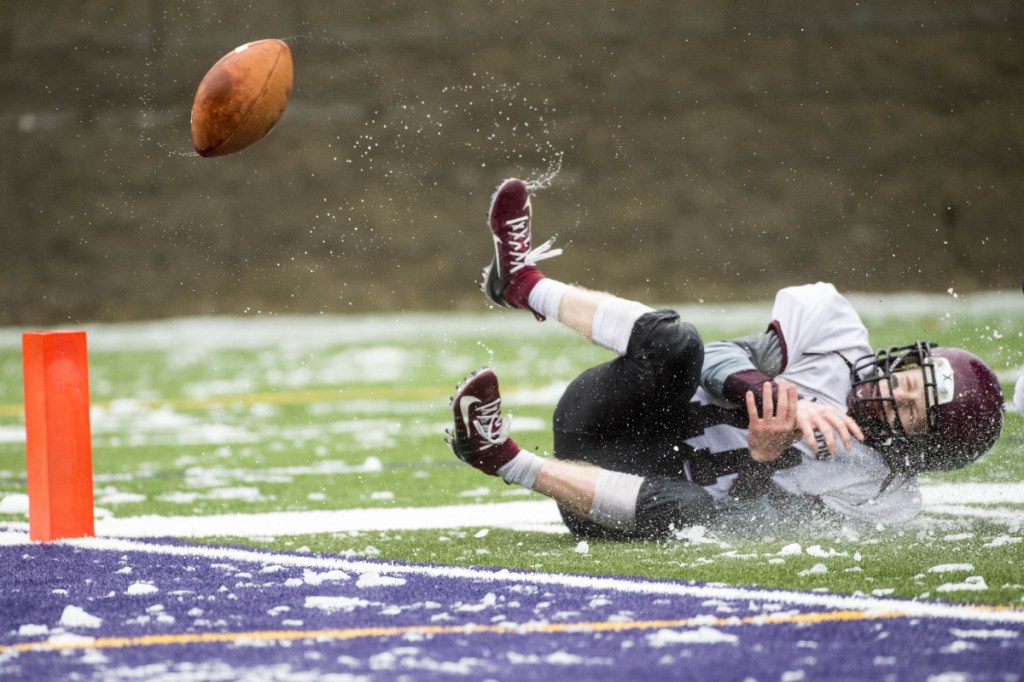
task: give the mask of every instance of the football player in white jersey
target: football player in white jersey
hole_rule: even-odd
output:
[[[512,178],[497,188],[488,214],[496,255],[484,272],[483,292],[497,305],[530,310],[539,321],[552,317],[592,342],[617,353],[617,358],[586,371],[568,386],[554,413],[554,459],[540,457],[519,447],[509,435],[510,420],[502,414],[497,375],[489,368],[475,374],[460,387],[452,401],[454,424],[447,439],[456,455],[476,468],[555,499],[569,529],[579,536],[624,539],[658,538],[683,527],[708,521],[725,498],[802,496],[853,519],[898,523],[914,517],[922,507],[915,476],[920,471],[958,468],[988,452],[1001,431],[1004,400],[994,373],[979,359],[966,351],[919,342],[873,353],[861,318],[831,284],[819,283],[780,290],[767,331],[748,337],[705,345],[695,328],[670,310],[655,310],[636,302],[566,284],[542,275],[536,263],[561,253],[548,242],[531,249],[531,206],[527,184]]]

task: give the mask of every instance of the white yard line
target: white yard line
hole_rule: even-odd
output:
[[[999,484],[995,483],[969,483],[930,485],[921,485],[921,493],[927,511],[931,505],[948,504],[981,504],[988,505],[1011,504],[1024,504],[1024,482]]]
[[[253,514],[230,514],[206,516],[144,516],[96,519],[96,535],[103,537],[169,537],[192,538],[225,536],[260,537],[365,531],[448,529],[468,527],[506,528],[560,533],[566,532],[554,502],[545,499],[489,504],[469,504],[434,507],[354,509],[348,510],[277,512]],[[27,529],[27,524],[7,523],[12,528]]]
[[[147,516],[103,519],[96,522],[96,535],[118,537],[161,537],[271,536],[362,531],[445,529],[468,527],[543,527],[561,522],[555,502],[546,500],[522,501],[491,504],[470,504],[425,508],[383,508],[319,511],[275,512],[259,514],[233,514],[210,516],[189,516],[169,517]]]
[[[1024,505],[1024,483],[961,483],[959,484],[921,485],[921,492],[926,513],[952,516],[982,518],[1018,524],[1024,523],[1024,509],[1008,505]]]
[[[418,575],[446,579],[461,579],[495,583],[531,584],[633,594],[694,597],[706,599],[751,600],[803,607],[860,611],[872,613],[896,613],[914,617],[958,619],[996,623],[1024,623],[1024,611],[994,609],[975,606],[776,590],[752,589],[623,578],[477,569],[465,567],[397,564],[331,557],[276,553],[230,548],[170,545],[111,538],[89,538],[65,541],[67,544],[87,550],[146,553],[216,560],[299,567],[322,570],[339,570],[357,573]],[[26,532],[0,531],[0,546],[30,545]]]
[[[1013,510],[994,507],[987,507],[963,505],[935,505],[927,508],[930,513],[949,516],[982,518],[1019,524],[1024,523],[1024,511]]]
[[[488,527],[556,533],[566,532],[554,502],[546,499],[487,504],[466,504],[435,507],[385,507],[366,509],[278,512],[243,514],[160,516],[153,515],[117,518],[97,518],[96,535],[103,537],[169,537],[192,538],[227,536],[256,537],[374,531],[474,528]],[[925,485],[921,487],[926,513],[990,518],[1000,520],[1024,522],[1024,511],[1004,505],[1024,505],[1024,483],[994,484],[968,483],[953,485]],[[26,523],[6,523],[8,527],[25,530]]]

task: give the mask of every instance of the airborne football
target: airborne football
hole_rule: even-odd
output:
[[[191,129],[194,148],[203,157],[223,156],[247,148],[267,135],[284,113],[291,92],[293,80],[293,63],[289,47],[282,40],[269,39],[243,44],[224,56],[209,70],[200,83],[195,96],[191,117]]]

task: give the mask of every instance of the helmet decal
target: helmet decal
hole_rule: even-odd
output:
[[[932,359],[933,372],[936,384],[936,402],[940,405],[944,405],[953,401],[955,393],[955,374],[948,359],[943,357],[936,357]]]

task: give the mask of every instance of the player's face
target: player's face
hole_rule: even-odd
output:
[[[924,379],[922,371],[918,368],[896,371],[891,376],[891,388],[889,382],[883,381],[879,382],[878,391],[885,398],[890,396],[894,399],[902,425],[907,433],[920,433],[927,430],[926,406]],[[888,402],[884,402],[883,407],[887,421],[892,424],[896,421],[892,405]]]

